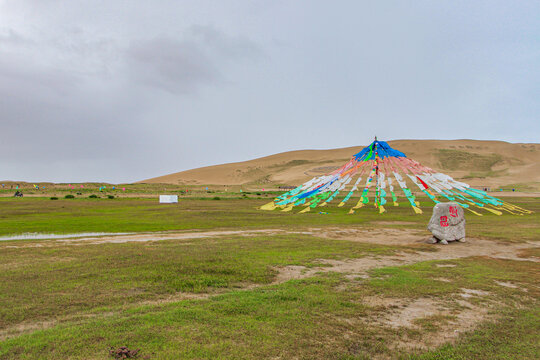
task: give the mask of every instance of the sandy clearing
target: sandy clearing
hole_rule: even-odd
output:
[[[414,322],[415,320],[431,316],[442,313],[441,304],[434,299],[428,298],[419,298],[393,311],[389,311],[383,316],[374,320],[374,322],[379,322],[393,328],[405,327],[412,328],[416,328],[417,326]]]
[[[418,223],[413,222],[403,221],[373,221],[369,224],[382,225],[415,225]]]
[[[347,228],[341,227],[329,227],[325,228],[309,228],[312,235],[330,239],[343,240],[367,243],[371,243],[381,245],[414,246],[422,245],[429,236],[427,231],[413,229],[395,228],[359,228],[351,227]]]
[[[444,303],[427,298],[421,298],[401,311],[394,320],[396,325],[417,329],[421,329],[416,322],[420,320],[428,319],[434,316],[447,316],[454,319],[440,325],[436,331],[427,333],[420,339],[409,339],[405,342],[401,341],[396,344],[399,347],[409,349],[420,349],[425,350],[435,348],[443,344],[453,342],[463,333],[474,330],[481,322],[490,321],[494,321],[496,317],[488,312],[493,306],[488,304],[481,306],[473,305],[464,301],[463,300],[462,305],[468,304],[462,310],[449,310],[444,308]]]
[[[513,289],[519,288],[518,286],[512,283],[508,282],[504,282],[495,280],[494,282],[498,285],[501,286],[511,288],[515,288]]]
[[[24,334],[51,328],[63,322],[72,321],[81,321],[85,319],[95,318],[99,317],[104,318],[117,314],[113,312],[103,312],[101,313],[94,313],[84,314],[78,313],[64,316],[54,319],[50,319],[41,321],[33,322],[28,321],[17,324],[4,329],[0,330],[0,342]]]
[[[461,334],[475,329],[481,322],[494,321],[497,317],[489,311],[499,304],[491,298],[479,305],[474,305],[467,301],[459,298],[453,300],[454,296],[449,296],[447,300],[439,298],[430,298],[424,297],[416,299],[387,298],[379,296],[367,296],[360,301],[373,308],[373,312],[369,315],[366,321],[369,326],[382,326],[394,329],[407,328],[422,331],[421,323],[434,321],[435,330],[426,331],[421,338],[409,338],[405,335],[401,335],[401,338],[390,341],[392,347],[413,350],[424,350],[434,348],[446,343],[455,341]],[[490,293],[469,289],[461,289],[462,292],[455,295],[462,296],[467,293],[468,297],[488,297]],[[459,305],[457,309],[450,304]]]
[[[468,298],[480,296],[485,296],[489,295],[489,292],[484,291],[475,289],[471,289],[463,288],[461,289],[462,293],[459,295],[464,298]]]

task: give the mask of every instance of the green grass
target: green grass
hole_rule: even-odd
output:
[[[381,215],[370,206],[360,209],[353,215],[348,214],[349,207],[338,208],[335,204],[321,209],[329,214],[321,214],[317,211],[303,214],[274,211],[261,211],[256,209],[267,201],[263,199],[238,199],[222,198],[218,200],[183,199],[176,205],[161,205],[156,203],[156,199],[135,198],[109,199],[75,199],[51,201],[47,198],[0,198],[0,235],[31,233],[130,232],[200,229],[233,228],[296,228],[317,226],[352,225],[378,227],[376,221],[398,222],[394,224],[385,224],[386,227],[405,227],[424,231],[431,215],[432,203],[421,199],[421,205],[425,210],[423,215],[415,215],[410,207],[403,203],[398,207],[389,206],[387,213]],[[514,204],[535,211],[533,215],[517,216],[506,214],[500,217],[486,212],[482,218],[467,212],[466,216],[468,224],[467,231],[468,236],[498,239],[508,241],[525,241],[540,238],[540,202],[533,198],[511,198]],[[404,225],[399,222],[415,223]]]
[[[501,155],[495,154],[483,155],[460,150],[440,149],[435,155],[437,156],[441,168],[449,170],[461,170],[474,169],[481,172],[489,172],[493,166],[502,160]]]
[[[155,242],[44,247],[40,248],[2,248],[0,283],[0,329],[23,321],[48,319],[51,315],[62,316],[102,306],[162,298],[178,292],[210,292],[225,288],[231,288],[253,284],[269,284],[277,273],[273,267],[292,264],[310,266],[317,263],[316,259],[354,258],[372,254],[387,254],[393,251],[393,247],[377,246],[345,241],[330,241],[307,236],[280,236],[247,238],[243,237],[222,239],[172,240]]]
[[[433,315],[428,317],[416,319],[412,322],[416,325],[420,326],[424,331],[431,332],[435,332],[441,330],[441,326],[449,323],[449,321],[455,321],[458,319],[454,316],[448,315]]]
[[[285,284],[249,291],[240,291],[218,296],[209,300],[193,301],[184,301],[163,306],[151,306],[139,307],[110,317],[94,319],[78,325],[68,324],[6,341],[4,351],[0,350],[0,355],[7,359],[20,357],[50,359],[61,358],[71,353],[71,358],[99,359],[105,357],[108,346],[120,346],[126,344],[131,347],[140,347],[144,354],[155,354],[151,359],[200,359],[204,358],[259,359],[277,356],[288,358],[299,355],[303,358],[338,358],[339,352],[346,353],[342,332],[352,327],[339,320],[340,316],[349,317],[364,313],[366,306],[353,302],[349,295],[332,291],[339,281],[334,276],[300,281],[292,281]],[[370,331],[363,327],[354,329],[365,334]]]
[[[343,274],[330,273],[273,285],[277,267],[286,265],[321,266],[320,259],[358,258],[369,255],[388,255],[402,248],[298,235],[229,236],[199,239],[68,246],[54,240],[0,241],[0,359],[107,359],[109,346],[142,348],[141,358],[159,359],[184,358],[260,359],[265,358],[334,359],[402,358],[425,359],[525,359],[538,357],[539,281],[539,263],[478,257],[373,269],[369,279],[350,279]],[[156,231],[171,230],[284,228],[298,231],[316,227],[372,228],[387,227],[424,230],[431,214],[429,204],[421,199],[426,213],[415,216],[409,206],[389,207],[386,214],[380,215],[371,207],[362,208],[353,215],[347,215],[348,208],[327,207],[325,215],[314,212],[304,214],[260,211],[255,209],[269,199],[234,199],[220,196],[221,200],[186,198],[177,205],[158,205],[155,199],[134,198],[96,199],[0,198],[0,235],[33,232],[55,233]],[[411,301],[422,298],[446,301],[450,309],[459,309],[458,299],[462,288],[482,290],[490,294],[484,298],[467,299],[474,304],[492,303],[497,319],[451,344],[427,351],[395,349],[393,344],[432,336],[454,318],[450,316],[433,316],[415,320],[416,330],[392,329],[369,321],[384,316],[390,310],[384,306],[369,307],[363,299],[372,296]],[[489,215],[478,217],[467,213],[467,236],[506,242],[537,241],[540,237],[540,202],[534,198],[511,198],[513,203],[535,211],[531,216]],[[213,295],[206,300],[173,300],[185,292]],[[514,283],[518,288],[498,286],[496,281]],[[539,256],[538,249],[526,249],[524,255]],[[437,267],[449,263],[456,267]],[[48,323],[42,331],[35,328]]]
[[[405,296],[412,298],[435,296],[444,296],[459,293],[461,288],[472,288],[499,294],[502,299],[511,301],[513,294],[522,294],[514,289],[500,286],[494,281],[508,282],[519,285],[527,290],[530,295],[540,296],[540,289],[536,286],[540,269],[540,265],[536,263],[522,262],[481,257],[474,258],[455,259],[444,261],[428,261],[400,267],[386,267],[372,270],[370,273],[372,277],[369,282],[375,293],[391,297]],[[437,264],[446,264],[453,265],[453,267],[438,267]],[[450,280],[450,282],[441,281],[440,278]]]
[[[496,171],[491,170],[478,172],[472,172],[467,175],[460,178],[462,180],[473,179],[478,178],[482,178],[482,179],[498,177],[507,175],[508,174],[507,169]],[[496,189],[496,186],[492,188]]]
[[[467,334],[455,345],[447,344],[436,350],[419,355],[403,356],[404,359],[425,360],[463,360],[472,359],[485,360],[498,359],[502,360],[527,359],[536,359],[540,358],[539,336],[540,332],[540,307],[536,306],[530,309],[512,310],[506,310],[502,315],[502,320],[495,323],[486,323],[474,332]]]
[[[19,336],[0,343],[0,359],[55,359],[68,357],[72,359],[98,359],[106,357],[108,348],[123,346],[142,349],[142,355],[150,355],[150,359],[207,359],[214,358],[233,359],[290,358],[343,359],[367,359],[377,355],[384,358],[445,359],[492,358],[509,359],[513,356],[520,359],[533,358],[540,350],[538,339],[538,319],[540,315],[536,300],[525,300],[519,308],[504,307],[496,324],[486,323],[477,331],[464,337],[455,345],[446,345],[431,351],[423,352],[394,349],[392,343],[410,334],[368,324],[369,314],[383,315],[386,310],[370,308],[362,302],[363,297],[382,290],[375,280],[362,283],[348,280],[339,274],[330,274],[244,291],[234,291],[204,300],[180,301],[168,304],[127,307],[120,311],[113,307],[102,307],[96,316],[63,322],[51,328]],[[529,269],[516,261],[505,261],[505,267],[488,259],[481,259],[479,277],[460,280],[458,285],[474,289],[490,289],[494,278],[504,279],[522,277],[524,285],[533,285],[533,279],[526,279],[536,269]],[[393,289],[385,295],[414,299],[419,291],[435,298],[448,299],[448,292],[434,294],[428,286],[419,286],[412,292]],[[429,283],[434,263],[428,262],[401,268],[418,279],[425,279]],[[449,276],[459,276],[477,265],[478,259],[461,259],[457,268],[440,268]],[[444,323],[449,318],[427,318],[419,323],[427,334],[437,330],[435,324]],[[512,296],[519,300],[518,289],[505,289],[496,299]],[[396,274],[395,268],[379,270],[379,274]]]
[[[506,185],[502,187],[505,191],[510,191],[514,188],[516,191],[525,192],[538,192],[540,189],[540,182],[530,182],[528,183],[524,183],[506,184]]]

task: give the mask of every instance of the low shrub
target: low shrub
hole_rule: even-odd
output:
[[[67,195],[66,194],[64,198],[67,199],[73,199],[76,197],[74,195],[70,194]]]
[[[90,198],[98,198],[98,196],[94,194],[93,194],[88,197]]]
[[[108,199],[113,199],[116,197],[113,195],[108,195]]]
[[[51,197],[50,196],[50,200],[58,200],[58,197],[53,197],[55,196]]]
[[[216,196],[211,199],[213,200],[221,200],[221,198],[217,196]]]

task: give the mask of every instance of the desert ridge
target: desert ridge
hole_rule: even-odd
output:
[[[510,143],[501,141],[465,140],[399,140],[387,141],[392,148],[402,151],[406,156],[438,171],[444,172],[458,179],[464,180],[473,186],[490,188],[511,187],[519,186],[523,189],[533,191],[540,190],[540,143]],[[280,153],[247,161],[203,167],[139,181],[142,183],[159,183],[181,185],[212,185],[292,186],[300,184],[315,176],[326,174],[341,166],[355,154],[362,150],[364,145],[344,148],[323,150],[299,150]]]

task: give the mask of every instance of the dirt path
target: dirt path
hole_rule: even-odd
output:
[[[312,234],[309,232],[288,231],[280,229],[255,229],[253,230],[227,230],[205,231],[160,232],[152,233],[127,234],[98,236],[78,237],[48,240],[39,242],[27,242],[15,245],[10,244],[4,247],[9,248],[42,247],[64,245],[72,245],[76,246],[85,245],[91,245],[107,243],[147,242],[153,241],[176,240],[187,240],[207,238],[214,238],[228,236],[245,236],[250,237],[263,235],[286,234]]]
[[[408,247],[407,251],[399,252],[389,256],[370,256],[357,259],[341,260],[331,260],[323,259],[319,261],[327,266],[308,269],[301,266],[291,266],[280,268],[275,282],[278,283],[292,279],[308,277],[318,272],[326,272],[331,271],[340,272],[361,273],[377,267],[405,265],[428,260],[444,260],[475,256],[485,256],[504,259],[533,261],[538,262],[538,258],[523,258],[519,256],[521,250],[540,247],[540,242],[508,243],[469,238],[466,243],[453,242],[448,245],[437,244],[433,245],[424,243],[430,234],[426,231],[407,229],[385,228],[372,229],[358,228],[341,228],[310,228],[305,231],[293,231],[277,229],[195,231],[131,234],[99,236],[31,242],[25,242],[19,245],[7,244],[3,247],[10,248],[41,247],[52,246],[75,246],[114,243],[141,242],[175,240],[186,240],[232,236],[242,236],[251,237],[265,235],[282,235],[286,234],[309,235],[335,240],[342,240],[376,244]],[[438,251],[421,251],[423,247],[430,250],[434,248]],[[416,247],[420,251],[410,251]]]

